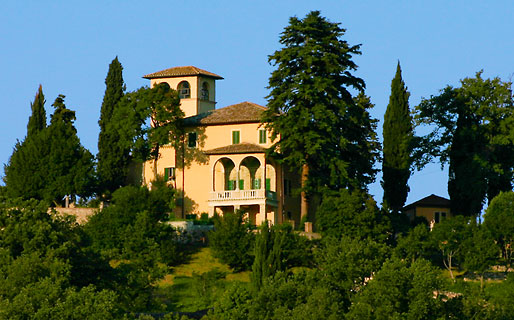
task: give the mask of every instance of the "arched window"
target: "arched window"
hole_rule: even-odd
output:
[[[207,82],[203,82],[202,84],[201,93],[201,99],[204,100],[209,100],[209,87]]]
[[[190,86],[188,82],[187,81],[183,81],[181,82],[180,82],[177,89],[179,94],[180,99],[185,98],[190,98]]]
[[[161,82],[156,84],[155,83],[155,87],[157,86],[161,86],[166,88],[169,89],[170,89],[170,87],[168,83],[166,82]]]

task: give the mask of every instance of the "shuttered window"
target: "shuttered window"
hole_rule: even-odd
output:
[[[265,144],[267,139],[266,131],[265,129],[261,129],[260,131],[259,129],[259,143],[261,144]]]
[[[232,131],[232,144],[239,144],[240,142],[240,131]]]

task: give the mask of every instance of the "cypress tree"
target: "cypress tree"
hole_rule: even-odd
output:
[[[40,85],[34,101],[31,105],[32,114],[31,115],[27,127],[27,137],[32,136],[42,131],[46,126],[46,113],[44,107],[45,102],[43,93],[41,84]]]
[[[389,103],[384,117],[383,136],[383,159],[382,170],[383,172],[382,185],[384,192],[383,202],[385,206],[389,208],[395,212],[399,212],[405,203],[409,191],[409,187],[407,183],[410,176],[411,152],[411,144],[413,136],[413,129],[412,118],[410,114],[408,100],[410,95],[402,79],[400,63],[398,61],[396,74],[391,83],[391,93]]]
[[[119,136],[116,130],[113,129],[110,123],[117,107],[118,103],[124,95],[125,86],[122,74],[123,68],[117,57],[110,64],[107,76],[105,80],[106,88],[101,108],[101,113],[99,121],[100,130],[98,144],[98,153],[97,157],[98,161],[97,169],[100,180],[100,192],[104,193],[106,192],[111,193],[125,183],[127,172],[127,161],[128,155],[126,150],[119,145]]]

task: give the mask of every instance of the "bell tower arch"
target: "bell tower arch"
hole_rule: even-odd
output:
[[[185,66],[183,67],[175,67],[148,74],[142,77],[150,80],[151,87],[163,82],[167,83],[171,88],[177,90],[181,99],[181,108],[187,117],[210,111],[215,109],[216,102],[215,89],[215,81],[223,79],[221,76],[193,66]]]

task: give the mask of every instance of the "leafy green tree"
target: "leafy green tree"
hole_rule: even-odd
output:
[[[464,249],[464,243],[470,236],[469,219],[463,216],[457,216],[447,219],[435,225],[431,233],[432,240],[435,247],[439,250],[442,255],[444,267],[450,272],[451,279],[454,279],[452,268],[455,266],[456,262],[455,260],[459,257]]]
[[[413,133],[413,125],[410,113],[408,100],[410,95],[402,78],[400,63],[398,62],[396,74],[391,83],[391,94],[384,118],[383,135],[383,152],[382,173],[383,171],[382,185],[384,192],[384,202],[385,206],[391,209],[397,214],[404,205],[409,191],[408,180],[410,176],[411,154],[411,148]]]
[[[227,263],[230,267],[236,271],[248,270],[252,266],[253,260],[253,252],[255,237],[251,231],[251,227],[247,219],[244,218],[244,213],[240,211],[235,213],[227,213],[222,216],[216,216],[214,220],[214,231],[209,232],[209,241],[215,257],[219,258],[222,262]]]
[[[179,148],[183,138],[183,129],[181,120],[184,116],[183,112],[180,108],[180,100],[177,92],[164,83],[151,88],[144,87],[132,92],[125,94],[121,100],[119,106],[113,113],[112,121],[109,123],[119,136],[120,147],[124,150],[130,150],[129,154],[132,160],[141,161],[153,160],[154,180],[158,180],[157,168],[160,146],[167,144],[172,144],[175,148]]]
[[[316,274],[317,281],[321,287],[327,288],[336,293],[342,309],[347,310],[350,306],[355,293],[361,291],[369,279],[373,274],[379,270],[390,254],[388,246],[374,241],[370,239],[360,239],[344,236],[340,239],[336,239],[332,237],[324,238],[320,249],[315,252]]]
[[[385,263],[364,288],[357,294],[345,319],[439,319],[443,315],[443,296],[438,293],[442,286],[442,281],[439,277],[439,271],[433,267],[429,262],[423,259],[416,260],[413,264],[397,259],[391,259]]]
[[[105,81],[106,87],[101,109],[99,122],[100,130],[98,142],[97,167],[97,171],[99,176],[101,192],[107,192],[112,193],[118,188],[126,183],[127,170],[129,155],[129,149],[120,147],[118,132],[109,125],[113,118],[116,108],[120,107],[119,103],[124,94],[126,87],[123,78],[122,72],[123,68],[117,57],[111,62]]]
[[[503,261],[509,268],[511,266],[514,252],[514,215],[512,214],[514,211],[514,192],[510,191],[511,192],[502,192],[492,200],[484,215],[484,227],[489,231],[499,247]]]
[[[392,228],[388,217],[380,212],[375,201],[368,193],[358,190],[351,191],[344,189],[338,192],[333,191],[325,192],[322,202],[317,211],[316,216],[317,225],[323,236],[332,236],[337,237],[346,236],[361,239],[371,238],[383,242],[391,239],[392,233]]]
[[[27,127],[27,138],[37,134],[46,128],[47,124],[46,113],[44,106],[45,102],[44,95],[42,90],[42,86],[40,85],[34,101],[31,105],[32,114],[31,115]]]
[[[484,281],[484,274],[497,260],[499,251],[489,231],[481,225],[475,226],[471,225],[471,229],[472,235],[464,242],[462,255],[463,259],[463,266],[468,269],[468,270],[479,274],[480,276],[481,289],[483,289]]]
[[[270,55],[269,61],[278,68],[272,72],[269,82],[268,108],[264,113],[262,121],[271,132],[273,140],[277,139],[271,148],[269,153],[280,152],[283,161],[294,168],[301,168],[302,185],[302,218],[308,215],[308,201],[313,187],[327,185],[337,189],[348,186],[361,187],[374,180],[375,171],[373,165],[376,159],[377,144],[373,130],[375,122],[371,120],[367,111],[372,105],[362,96],[355,102],[348,89],[363,90],[365,85],[363,80],[350,74],[358,67],[352,60],[352,55],[360,54],[359,46],[351,46],[342,39],[345,29],[321,16],[319,11],[312,11],[303,19],[292,17],[280,38],[280,43],[285,47]]]
[[[394,255],[398,257],[398,258],[410,260],[412,263],[419,258],[423,258],[427,260],[431,258],[433,252],[431,242],[430,234],[428,226],[424,224],[419,224],[408,232],[407,236],[401,236],[397,241],[397,245],[394,250]]]
[[[416,120],[418,124],[432,125],[434,129],[431,133],[417,140],[416,156],[418,167],[422,166],[434,157],[439,157],[441,164],[450,163],[448,190],[452,201],[452,212],[469,216],[476,216],[480,212],[485,199],[491,200],[501,191],[511,190],[512,186],[514,162],[514,138],[510,129],[514,120],[514,99],[510,82],[503,82],[500,78],[483,79],[479,71],[475,77],[462,79],[460,87],[447,86],[436,96],[421,101],[420,105],[416,107]]]

